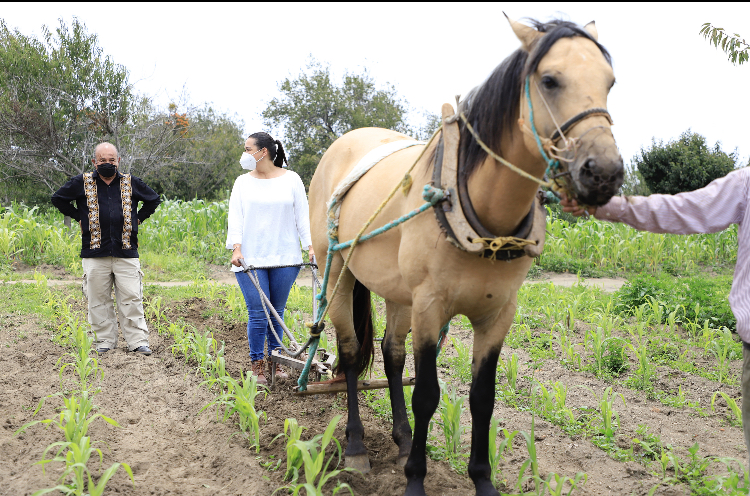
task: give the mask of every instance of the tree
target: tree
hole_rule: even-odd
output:
[[[705,137],[689,130],[682,134],[677,141],[671,141],[665,145],[661,140],[658,144],[653,139],[650,149],[645,150],[641,147],[640,156],[636,155],[633,159],[647,186],[652,193],[671,194],[702,188],[715,179],[724,176],[735,168],[735,164],[738,159],[737,153],[728,154],[722,151],[719,141],[711,149],[707,146]]]
[[[131,95],[127,70],[103,55],[96,36],[87,33],[84,25],[74,19],[70,30],[61,20],[55,36],[43,26],[44,41],[28,37],[17,31],[11,32],[0,19],[0,100],[0,163],[6,176],[25,177],[44,184],[52,191],[73,175],[82,173],[90,162],[94,145],[105,137],[116,136],[118,129],[127,121],[127,109]]]
[[[393,85],[387,86],[383,89],[377,89],[374,81],[366,69],[360,74],[346,73],[339,87],[331,79],[329,67],[311,58],[305,70],[294,80],[286,79],[278,86],[283,96],[271,100],[262,114],[264,125],[271,129],[283,131],[285,149],[288,153],[290,168],[300,175],[304,183],[308,185],[323,154],[336,138],[352,130],[364,127],[383,127],[408,134],[412,131],[406,122],[407,103],[399,98]]]
[[[621,189],[621,194],[629,196],[647,196],[651,194],[650,190],[646,185],[643,177],[636,167],[631,165],[625,167],[624,180]]]
[[[200,108],[192,108],[180,115],[174,105],[171,110],[173,118],[179,121],[178,127],[187,139],[175,145],[171,155],[190,158],[189,160],[175,161],[165,158],[162,168],[143,175],[148,183],[159,193],[169,197],[187,200],[198,198],[213,200],[221,198],[223,191],[230,189],[234,180],[242,171],[238,161],[244,142],[242,125],[225,114],[220,114],[207,104]]]
[[[736,33],[732,35],[727,34],[724,29],[715,27],[709,23],[704,23],[699,33],[712,44],[716,47],[720,47],[728,56],[728,60],[735,64],[740,65],[749,60],[748,50],[750,49],[750,45]]]
[[[25,36],[17,30],[11,31],[0,19],[0,163],[0,177],[5,181],[43,184],[48,192],[53,192],[71,177],[91,169],[94,146],[103,141],[111,141],[122,155],[121,170],[142,175],[155,171],[164,165],[162,158],[181,141],[189,139],[183,129],[186,123],[164,111],[155,108],[148,97],[133,95],[126,68],[113,62],[109,56],[104,56],[96,34],[89,34],[83,24],[74,19],[69,29],[62,20],[54,35],[46,26],[42,26],[43,40]],[[172,161],[185,161],[188,157],[172,155]]]

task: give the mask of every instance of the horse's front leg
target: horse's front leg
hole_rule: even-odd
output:
[[[406,353],[405,348],[405,340],[411,324],[411,308],[386,300],[387,323],[386,332],[381,348],[383,353],[386,376],[388,380],[393,418],[392,438],[399,448],[397,463],[401,466],[405,465],[412,446],[412,432],[408,420],[402,381]]]
[[[443,305],[431,296],[423,299],[415,298],[412,309],[412,335],[416,374],[416,382],[412,398],[412,404],[415,423],[412,447],[404,469],[407,480],[405,496],[425,496],[424,481],[427,472],[425,451],[429,423],[438,405],[440,394],[436,365],[436,348],[439,331],[446,322],[446,313]]]
[[[489,322],[471,322],[475,332],[473,348],[472,373],[472,384],[470,390],[470,408],[472,419],[472,441],[468,472],[475,485],[477,496],[499,496],[491,480],[491,468],[489,462],[489,428],[494,407],[495,393],[495,382],[498,359],[505,336],[514,318],[516,306],[515,295],[501,311],[497,318]]]

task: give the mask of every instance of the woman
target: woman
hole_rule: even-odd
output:
[[[242,272],[240,261],[243,257],[248,265],[260,267],[256,270],[261,287],[282,319],[283,313],[290,290],[301,267],[264,268],[299,264],[303,262],[300,245],[307,246],[311,260],[315,256],[312,248],[309,223],[308,204],[303,183],[295,172],[285,169],[286,157],[280,141],[273,139],[268,133],[260,132],[251,135],[247,140],[240,164],[249,172],[238,177],[234,184],[229,203],[227,248],[232,250],[231,264],[248,308],[248,320],[247,333],[253,374],[258,377],[258,384],[267,384],[265,365],[266,361],[264,349],[267,341],[269,354],[280,346],[269,325],[257,290],[246,273]],[[283,337],[283,331],[279,323],[273,320],[274,328],[279,338]],[[276,363],[276,377],[286,378],[287,374]]]

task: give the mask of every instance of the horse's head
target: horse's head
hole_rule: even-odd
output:
[[[521,74],[521,90],[519,102],[520,120],[526,145],[533,153],[540,154],[539,143],[549,157],[559,159],[561,168],[551,175],[559,174],[556,180],[582,203],[593,206],[605,204],[619,189],[623,181],[623,162],[611,131],[611,118],[606,110],[608,94],[615,81],[609,54],[597,41],[597,32],[593,22],[581,28],[571,22],[555,21],[545,24],[537,22],[531,27],[509,19],[514,32],[522,44],[521,50],[527,54]]]

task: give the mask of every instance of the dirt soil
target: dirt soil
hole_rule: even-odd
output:
[[[118,348],[98,358],[105,375],[94,401],[101,413],[115,419],[123,428],[116,428],[98,419],[91,425],[90,434],[104,453],[104,468],[117,461],[128,462],[134,470],[135,487],[121,469],[108,484],[108,494],[146,495],[269,495],[283,484],[283,471],[264,470],[261,463],[285,458],[283,442],[271,440],[283,430],[284,419],[294,417],[307,429],[305,439],[323,432],[332,417],[345,413],[345,395],[296,398],[291,391],[297,377],[280,382],[257,406],[269,416],[261,426],[261,449],[258,455],[237,432],[236,423],[218,423],[213,409],[199,414],[200,409],[214,399],[190,365],[170,354],[170,341],[152,331],[150,357],[129,354],[121,338]],[[57,428],[34,425],[18,436],[13,433],[28,421],[54,418],[62,402],[60,398],[49,398],[36,416],[32,414],[40,399],[61,390],[57,361],[66,351],[50,340],[52,333],[37,321],[9,314],[0,313],[0,347],[6,352],[0,368],[0,495],[29,495],[41,488],[54,486],[62,463],[49,463],[45,476],[38,462],[46,446],[63,438]],[[740,428],[728,426],[723,413],[699,418],[691,408],[671,408],[645,398],[643,393],[615,386],[625,396],[625,405],[618,399],[615,405],[621,423],[617,438],[622,447],[628,447],[639,424],[646,424],[666,443],[685,448],[698,441],[702,456],[730,456],[748,463]],[[588,481],[576,495],[644,495],[659,481],[640,464],[616,462],[588,440],[565,435],[556,425],[536,420],[536,438],[541,474],[554,473],[571,476],[580,471],[588,473]],[[402,469],[395,465],[397,450],[391,439],[389,423],[381,419],[360,399],[372,469],[368,475],[344,474],[339,479],[349,483],[357,496],[402,495],[406,484]],[[225,322],[214,304],[197,297],[168,305],[168,319],[192,324],[201,332],[212,330],[216,339],[225,341],[227,369],[234,378],[249,367],[245,324]],[[561,381],[569,387],[568,406],[595,406],[591,389],[599,395],[608,384],[589,373],[566,370],[552,359],[533,375],[542,382]],[[673,392],[681,385],[689,399],[707,407],[714,391],[721,389],[737,399],[740,389],[662,368],[657,388]],[[447,463],[428,460],[427,491],[428,495],[474,495],[474,486],[466,474],[457,474]],[[531,415],[496,402],[494,416],[505,420],[500,425],[510,430],[530,430]],[[501,468],[511,490],[527,452],[519,436]],[[531,378],[530,359],[525,350],[505,348],[501,358],[517,353],[520,361],[519,387],[528,387]],[[467,330],[453,328],[450,334],[469,344],[473,335]],[[688,494],[683,487],[661,488],[655,494]],[[344,420],[334,432],[345,448]],[[71,374],[65,374],[63,388],[72,388]],[[471,426],[467,403],[462,425]],[[378,351],[375,368],[382,370],[382,358]],[[448,345],[443,352],[455,357],[455,350]],[[461,394],[468,394],[469,385],[460,384]],[[467,446],[471,440],[469,431],[463,436]],[[410,356],[406,369],[414,370]]]

